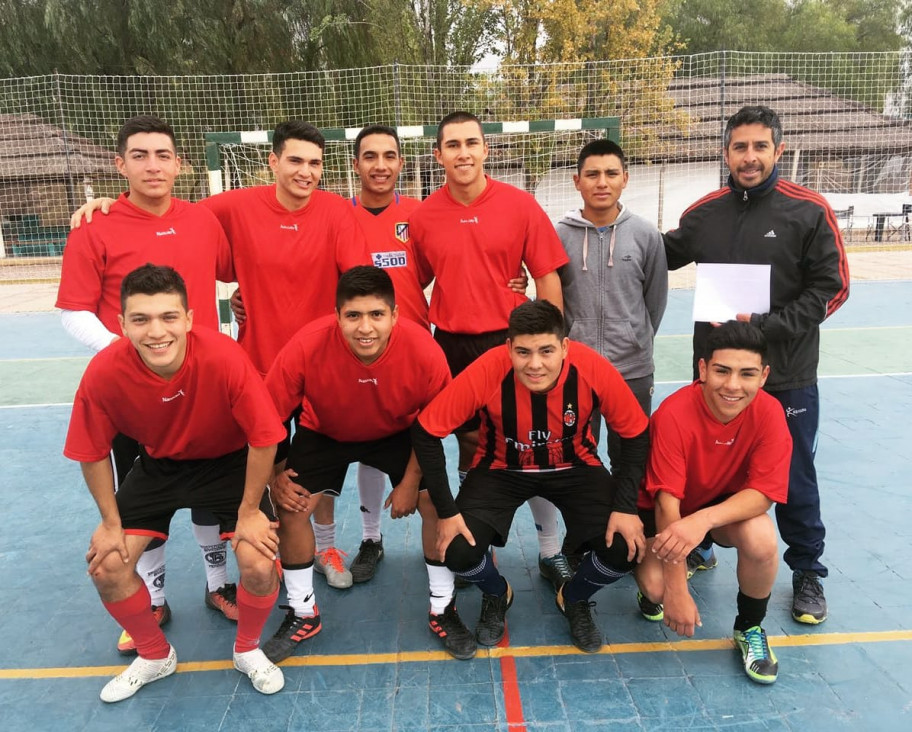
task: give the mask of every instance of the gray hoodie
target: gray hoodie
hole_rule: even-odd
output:
[[[555,228],[571,261],[559,270],[570,338],[589,345],[611,361],[625,379],[635,379],[654,373],[653,341],[666,307],[668,290],[668,272],[662,236],[655,226],[622,206],[617,219],[601,232],[577,210],[568,212]]]

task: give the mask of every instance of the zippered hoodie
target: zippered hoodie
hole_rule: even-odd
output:
[[[622,206],[616,221],[600,231],[577,210],[569,211],[555,227],[571,262],[559,270],[562,286],[565,312],[570,338],[588,345],[610,360],[625,379],[635,379],[654,373],[653,341],[667,305],[668,283],[666,257],[661,235],[654,225]]]

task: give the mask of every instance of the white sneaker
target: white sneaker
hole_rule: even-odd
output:
[[[110,703],[121,701],[131,697],[145,685],[164,678],[174,673],[176,669],[177,661],[176,652],[173,646],[170,646],[169,655],[163,659],[146,659],[138,656],[127,669],[107,683],[100,693],[101,700]]]
[[[234,652],[233,657],[234,668],[249,677],[255,689],[264,694],[273,694],[281,690],[285,683],[283,672],[267,658],[260,648],[242,653]]]
[[[314,564],[315,572],[325,575],[328,586],[339,589],[346,589],[351,587],[353,583],[352,573],[345,567],[342,557],[348,555],[335,547],[331,547],[316,554]]]

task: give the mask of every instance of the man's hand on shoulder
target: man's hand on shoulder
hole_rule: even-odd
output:
[[[107,215],[115,199],[105,197],[102,197],[91,200],[84,204],[73,213],[70,220],[70,229],[79,229],[84,218],[87,224],[91,224],[94,211],[100,210],[102,214]]]

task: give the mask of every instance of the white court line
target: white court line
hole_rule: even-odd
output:
[[[831,375],[819,376],[817,380],[838,379],[865,378],[875,378],[882,377],[887,378],[904,377],[908,377],[912,376],[912,372],[892,372],[890,373],[852,374],[844,375]],[[0,410],[19,409],[29,409],[49,407],[72,407],[72,402],[64,403],[27,404],[17,405],[0,405]],[[671,386],[678,385],[680,386],[692,383],[690,380],[677,380],[673,381],[656,381],[655,386]]]

